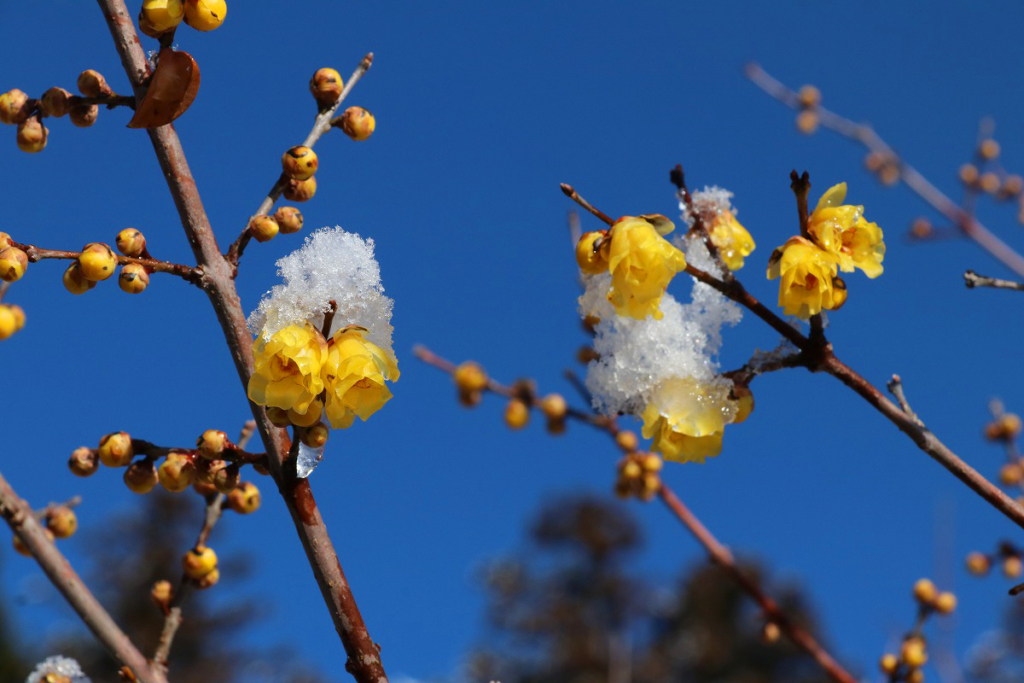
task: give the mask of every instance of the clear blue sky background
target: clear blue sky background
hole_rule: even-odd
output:
[[[568,490],[607,491],[617,456],[600,435],[578,427],[554,440],[538,425],[510,435],[495,399],[471,413],[457,407],[448,379],[411,357],[419,341],[454,359],[477,358],[503,380],[531,374],[545,390],[570,391],[560,377],[583,338],[575,315],[576,284],[559,182],[571,182],[609,214],[677,213],[666,171],[682,161],[692,183],[727,186],[759,246],[743,276],[756,294],[771,302],[775,289],[761,269],[771,250],[796,230],[787,172],[807,168],[817,193],[842,179],[889,237],[884,277],[850,277],[850,303],[832,319],[836,352],[878,385],[899,371],[917,411],[955,451],[993,477],[1003,456],[979,437],[988,399],[996,394],[1023,411],[1019,295],[963,288],[963,269],[1007,275],[987,254],[966,241],[911,246],[902,238],[911,219],[929,211],[906,190],[881,188],[862,168],[859,148],[831,134],[798,136],[791,113],[743,80],[741,66],[753,58],[789,84],[817,83],[828,106],[873,124],[946,192],[959,196],[956,169],[970,154],[979,117],[992,114],[1009,168],[1024,167],[1024,132],[1018,126],[1024,88],[1024,57],[1016,48],[1023,11],[1012,2],[723,2],[321,3],[232,2],[225,26],[211,35],[183,29],[177,41],[202,64],[199,99],[177,126],[221,245],[231,242],[278,173],[279,154],[306,136],[313,108],[305,85],[314,69],[329,64],[347,75],[368,50],[378,58],[350,101],[375,112],[378,132],[363,144],[333,133],[320,143],[319,195],[302,209],[309,227],[338,224],[376,240],[385,287],[396,300],[394,326],[402,376],[391,404],[369,422],[335,435],[313,485],[360,605],[392,676],[428,677],[453,671],[482,628],[481,595],[472,578],[481,561],[522,545],[524,519],[546,497]],[[706,465],[668,466],[665,477],[718,535],[742,555],[764,558],[779,581],[800,582],[812,596],[836,655],[864,672],[911,620],[910,585],[929,574],[959,593],[954,645],[959,656],[999,621],[1008,581],[971,579],[961,568],[965,553],[1016,536],[1013,528],[838,382],[800,370],[759,379],[754,417],[727,434],[725,453]],[[28,311],[28,328],[0,346],[4,372],[2,472],[35,505],[81,493],[83,528],[139,504],[110,470],[83,481],[66,472],[67,453],[117,428],[166,445],[187,445],[205,428],[237,429],[249,412],[206,297],[174,279],[156,276],[145,295],[128,298],[111,281],[77,299],[62,290],[60,263],[33,265],[9,296]],[[139,226],[157,257],[186,262],[192,258],[145,134],[125,129],[126,111],[103,112],[92,130],[53,120],[47,151],[31,157],[16,150],[13,127],[1,131],[2,230],[41,246],[70,249]],[[212,537],[216,547],[250,549],[260,561],[254,578],[243,584],[226,575],[217,590],[267,596],[275,616],[244,634],[250,642],[286,642],[341,681],[343,655],[283,506],[265,482],[265,506],[255,517],[228,517]],[[81,69],[96,68],[120,91],[129,90],[102,18],[93,3],[3,3],[0,91],[16,86],[36,96],[54,84],[72,88]],[[696,545],[660,506],[634,506],[649,533],[642,571],[666,579],[702,557]],[[247,252],[237,284],[248,310],[276,283],[274,261],[301,244],[301,236],[284,236]],[[722,363],[728,368],[775,344],[777,335],[751,316],[727,334]],[[57,600],[18,607],[14,615],[28,638],[74,622]],[[38,569],[5,551],[0,577],[6,599],[22,595]],[[981,216],[1012,244],[1024,247],[1013,209],[985,204]],[[61,544],[75,563],[88,568],[77,539]]]

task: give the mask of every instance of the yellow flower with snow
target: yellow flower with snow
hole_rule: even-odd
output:
[[[642,414],[643,424],[642,435],[653,439],[652,450],[661,453],[666,459],[682,462],[704,462],[705,458],[717,456],[721,451],[724,426],[733,421],[738,414],[738,403],[729,399],[729,386],[699,382],[691,378],[672,378],[662,382],[654,391]]]
[[[718,214],[709,226],[711,241],[717,247],[726,266],[733,271],[737,271],[743,267],[745,257],[750,255],[756,247],[754,240],[748,231],[740,224],[731,211],[726,210]]]
[[[259,337],[255,340],[253,348],[255,367],[248,385],[248,397],[259,405],[293,411],[297,415],[306,415],[324,388],[321,372],[328,355],[328,346],[322,334],[310,324],[291,325],[280,330],[267,339]]]
[[[803,237],[792,237],[785,244],[774,251],[770,260],[767,274],[769,279],[781,278],[778,303],[787,315],[796,315],[804,320],[822,311],[838,309],[846,299],[845,285],[836,277],[838,258],[832,253],[824,250]]]
[[[839,268],[844,272],[852,272],[858,267],[870,278],[875,278],[883,272],[882,262],[886,251],[882,231],[877,224],[865,220],[863,216],[864,206],[843,205],[847,189],[846,183],[840,183],[829,189],[821,198],[817,206],[808,219],[808,232],[819,246],[837,257]]]
[[[326,413],[333,428],[348,428],[357,416],[364,421],[381,408],[393,396],[384,382],[395,381],[400,377],[396,359],[388,352],[365,339],[366,329],[358,326],[348,326],[335,334],[330,343],[326,362],[323,368],[323,377],[327,392]]]
[[[659,306],[662,295],[675,274],[685,269],[686,263],[684,254],[661,236],[674,230],[674,225],[664,216],[650,215],[637,217],[629,216],[618,219],[609,232],[608,268],[612,276],[612,286],[607,296],[619,315],[642,319],[651,314],[656,320],[662,317]]]

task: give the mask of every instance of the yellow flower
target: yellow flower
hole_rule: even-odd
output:
[[[336,333],[330,343],[330,348],[323,370],[323,376],[327,391],[326,413],[333,428],[348,428],[357,416],[364,421],[381,408],[392,396],[384,381],[396,381],[399,377],[396,359],[389,353],[364,338],[367,329],[351,325]]]
[[[845,296],[836,296],[833,280],[837,272],[837,257],[830,252],[823,250],[811,242],[801,237],[793,237],[773,252],[768,269],[768,279],[781,278],[778,303],[787,315],[795,315],[804,319],[820,313],[822,309],[833,310],[845,302]]]
[[[738,221],[730,211],[722,211],[712,222],[709,227],[712,243],[717,247],[724,262],[730,270],[735,271],[743,267],[745,257],[750,255],[756,246],[751,234]]]
[[[691,378],[672,378],[661,383],[655,390],[650,401],[643,411],[642,418],[644,423],[642,433],[645,438],[653,438],[652,450],[661,453],[665,458],[680,462],[704,462],[705,458],[716,456],[721,452],[723,431],[726,424],[733,421],[737,414],[737,405],[735,401],[729,401],[729,387],[697,382]]]
[[[808,231],[819,246],[837,257],[839,268],[844,272],[852,272],[858,267],[870,278],[875,278],[883,272],[882,262],[886,251],[882,230],[875,223],[866,221],[863,217],[864,206],[843,205],[847,188],[846,183],[841,183],[832,187],[823,195],[808,221]]]
[[[261,405],[289,410],[304,416],[324,388],[321,372],[328,355],[327,344],[321,333],[307,322],[304,326],[290,325],[277,332],[265,341],[261,336],[254,341],[255,371],[248,383],[248,398]]]
[[[661,236],[673,230],[675,226],[662,215],[620,218],[610,229],[610,243],[608,257],[609,270],[612,275],[612,287],[608,294],[608,299],[613,305],[619,315],[642,319],[651,314],[656,320],[662,317],[659,307],[661,297],[675,274],[685,269],[686,263],[684,254]]]

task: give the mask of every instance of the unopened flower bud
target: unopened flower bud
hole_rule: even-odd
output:
[[[922,578],[915,583],[913,589],[913,596],[919,603],[929,604],[934,601],[937,594],[937,590],[933,582],[926,578]]]
[[[291,234],[300,231],[303,226],[303,216],[297,207],[283,206],[278,208],[273,217],[277,223],[282,234]]]
[[[820,119],[818,113],[812,109],[806,109],[799,112],[796,117],[796,126],[798,131],[806,135],[810,135],[816,132],[820,123]]]
[[[958,174],[960,179],[963,184],[970,186],[977,182],[979,175],[978,169],[975,165],[968,163],[961,165]]]
[[[158,580],[152,585],[150,596],[154,604],[164,612],[168,611],[174,595],[173,587],[170,581],[164,580]]]
[[[188,551],[182,559],[182,566],[185,573],[189,578],[196,579],[200,579],[213,571],[217,568],[217,556],[213,549],[206,546],[198,546]]]
[[[286,151],[282,157],[283,172],[287,177],[298,180],[305,180],[313,176],[318,168],[318,158],[316,152],[309,147],[300,145],[293,147]]]
[[[19,306],[15,304],[6,304],[5,306],[13,316],[15,321],[15,332],[19,331],[24,328],[26,321],[25,311]]]
[[[227,9],[225,0],[185,0],[185,23],[194,29],[205,32],[213,30],[221,26],[226,17]]]
[[[195,492],[204,497],[208,498],[217,494],[216,488],[213,484],[200,481],[197,479],[192,485]]]
[[[979,144],[978,153],[981,158],[988,161],[994,160],[999,156],[1000,150],[1000,146],[998,142],[993,139],[985,139]]]
[[[910,232],[913,237],[920,239],[922,239],[931,235],[933,231],[933,227],[930,221],[927,218],[922,217],[915,219],[911,225]]]
[[[559,394],[550,394],[542,399],[540,403],[540,408],[544,415],[550,419],[563,419],[567,412],[567,405],[564,397]]]
[[[218,459],[225,451],[229,447],[230,442],[225,432],[218,430],[210,429],[203,432],[197,440],[197,448],[201,456],[207,459],[212,460]]]
[[[315,177],[311,177],[305,180],[299,180],[291,179],[282,193],[287,200],[297,202],[304,202],[309,200],[315,195],[317,188],[317,182]]]
[[[658,454],[650,453],[644,456],[641,462],[644,470],[648,472],[660,472],[663,468],[663,460]]]
[[[779,626],[773,622],[766,622],[763,627],[761,636],[762,640],[765,644],[772,644],[778,642],[781,636],[781,632]]]
[[[329,107],[335,103],[339,98],[343,89],[343,82],[339,73],[335,70],[331,68],[321,68],[315,72],[309,83],[310,90],[319,105],[321,109]]]
[[[40,108],[45,115],[50,117],[59,118],[65,116],[69,110],[69,99],[71,96],[71,92],[59,87],[52,87],[44,93],[40,101]]]
[[[1013,174],[1005,177],[1002,182],[1002,186],[999,193],[1005,198],[1013,197],[1020,194],[1024,189],[1024,179],[1019,175]]]
[[[96,282],[105,280],[113,275],[117,262],[117,257],[107,244],[99,243],[91,243],[84,246],[78,260],[82,275],[87,279]]]
[[[966,563],[968,571],[973,574],[978,576],[987,574],[991,567],[991,563],[989,559],[985,554],[978,552],[972,552],[967,556]]]
[[[269,241],[278,235],[279,229],[279,225],[273,217],[265,215],[260,215],[252,218],[249,223],[248,230],[257,241],[262,243]]]
[[[117,249],[124,255],[130,257],[141,257],[146,248],[146,240],[143,234],[137,228],[125,228],[117,234],[115,242]]]
[[[212,485],[217,472],[227,466],[227,462],[223,460],[207,460],[203,458],[199,458],[194,463],[197,475],[197,480],[203,483]]]
[[[80,295],[90,290],[95,287],[96,283],[85,278],[81,271],[78,261],[74,261],[65,272],[63,276],[63,283],[66,289],[71,293],[75,295]]]
[[[1019,463],[1007,463],[1000,468],[999,477],[1002,484],[1006,486],[1012,486],[1020,483],[1024,478],[1024,470]]]
[[[979,186],[985,193],[993,194],[997,192],[1001,186],[1001,182],[998,175],[993,172],[986,172],[981,175],[978,181]]]
[[[512,429],[517,430],[525,427],[529,419],[529,408],[524,402],[518,399],[511,399],[507,405],[504,415],[505,423]]]
[[[235,464],[229,464],[215,472],[213,484],[220,493],[227,494],[234,490],[238,486],[240,475],[239,465]]]
[[[375,129],[375,118],[369,111],[362,107],[354,106],[346,109],[342,115],[338,125],[346,135],[355,141],[363,141],[369,138],[373,133]]]
[[[798,92],[798,99],[801,107],[808,108],[819,106],[821,99],[821,94],[819,89],[812,85],[803,85]]]
[[[176,28],[184,18],[184,3],[180,0],[144,0],[142,7],[142,14],[154,32],[163,33]]]
[[[123,467],[128,465],[134,456],[134,452],[130,435],[123,431],[105,435],[100,442],[98,450],[99,459],[105,465],[111,467]]]
[[[286,428],[291,425],[287,410],[275,407],[270,407],[266,409],[268,417],[272,424],[278,427]]]
[[[923,669],[914,669],[909,671],[908,671],[904,680],[904,683],[924,683],[925,678]]]
[[[17,145],[23,152],[30,153],[37,153],[41,151],[46,147],[48,136],[48,130],[42,122],[41,118],[34,116],[18,125],[17,132]]]
[[[19,124],[25,121],[30,114],[29,99],[26,93],[18,89],[13,89],[0,95],[0,122],[12,125]]]
[[[159,480],[157,470],[152,461],[148,460],[139,460],[128,467],[125,472],[124,477],[124,481],[128,488],[134,492],[140,494],[146,494],[153,490]]]
[[[324,446],[329,436],[329,428],[321,422],[319,422],[303,430],[300,436],[302,443],[311,448],[319,448]]]
[[[899,665],[899,661],[895,654],[887,653],[880,659],[880,668],[882,672],[891,675],[896,671]]]
[[[111,95],[113,92],[101,74],[95,70],[89,69],[80,74],[77,81],[77,86],[84,97],[99,97]]]
[[[214,568],[212,571],[200,578],[195,580],[195,585],[198,589],[205,590],[215,585],[219,582],[220,576],[219,568]]]
[[[12,245],[12,240],[9,234],[0,231],[0,249],[5,248]]]
[[[923,639],[919,637],[911,637],[906,639],[903,643],[901,651],[901,659],[907,666],[914,669],[922,667],[927,661],[928,657]]]
[[[149,37],[156,39],[162,38],[164,32],[158,31],[150,22],[143,11],[140,11],[138,18],[138,24],[140,32]]]
[[[45,520],[47,528],[51,531],[56,538],[67,538],[73,535],[77,529],[78,525],[77,517],[75,513],[71,508],[64,506],[59,506],[49,511]]]
[[[137,294],[143,292],[148,286],[150,278],[144,266],[136,263],[130,263],[122,266],[118,279],[118,283],[121,290],[130,294]]]
[[[1004,575],[1008,578],[1019,578],[1024,570],[1024,564],[1019,556],[1008,556],[1003,561],[1002,568]]]
[[[250,514],[259,509],[261,502],[261,497],[258,489],[252,482],[243,482],[228,494],[227,499],[228,506],[234,511],[240,514]]]
[[[11,307],[7,305],[0,304],[0,341],[10,337],[18,331],[18,321]]]
[[[91,127],[96,121],[98,117],[99,108],[96,104],[91,105],[77,105],[72,107],[69,112],[69,116],[71,121],[74,126],[82,128]]]
[[[635,432],[628,430],[622,430],[616,434],[616,443],[620,449],[626,452],[631,452],[636,450],[639,444],[639,440]]]
[[[76,449],[70,456],[68,464],[69,468],[74,475],[81,477],[91,476],[99,469],[99,459],[95,450],[83,446]]]
[[[178,453],[170,453],[158,469],[158,477],[160,485],[168,491],[176,493],[181,492],[188,488],[196,480],[196,467],[188,456]]]
[[[28,258],[26,253],[20,249],[12,246],[8,246],[0,250],[0,280],[8,282],[13,282],[19,280],[24,274],[28,264]]]
[[[466,361],[457,367],[453,375],[454,382],[460,391],[471,392],[478,392],[487,388],[488,384],[488,376],[482,367],[478,364],[472,361]]]
[[[935,598],[934,605],[936,611],[942,614],[950,614],[956,609],[957,601],[955,594],[948,592],[942,592]]]
[[[606,241],[607,231],[591,231],[583,234],[577,243],[575,251],[576,261],[582,272],[590,274],[596,274],[609,271],[609,264],[597,247],[599,241]]]
[[[621,469],[621,476],[628,479],[634,479],[639,477],[643,474],[643,469],[639,463],[634,459],[629,459],[623,465]]]

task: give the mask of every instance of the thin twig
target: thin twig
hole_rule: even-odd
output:
[[[720,250],[713,240],[711,234],[711,229],[707,224],[705,217],[701,212],[695,210],[691,194],[686,184],[685,173],[681,164],[677,164],[670,172],[670,181],[677,189],[677,198],[685,204],[693,221],[692,231],[700,235],[711,257],[721,273],[724,281],[729,282],[735,278],[734,274],[725,262]]]
[[[320,112],[315,120],[312,128],[302,146],[312,148],[316,143],[332,126],[332,117],[356,84],[372,65],[373,53],[368,53],[363,59],[347,81],[337,101],[330,107]],[[283,172],[276,181],[252,217],[267,215],[288,185],[290,179]],[[252,235],[247,224],[230,248],[224,258],[236,268],[245,248],[251,239]]]
[[[379,654],[379,648],[369,635],[307,480],[286,475],[281,465],[291,444],[285,431],[273,425],[262,407],[250,401],[250,406],[267,453],[271,472],[288,509],[325,603],[348,656],[347,669],[359,683],[386,683],[387,679]],[[147,130],[197,263],[204,271],[203,285],[220,323],[242,386],[246,387],[253,370],[252,340],[233,279],[236,269],[221,253],[174,127],[169,125]],[[98,0],[127,75],[137,97],[144,89],[149,73],[148,64],[135,30],[133,19],[123,0]]]
[[[565,183],[559,184],[564,194],[574,201],[580,206],[610,226],[614,225],[614,220],[599,210],[594,207],[581,196],[577,192],[572,186]]]
[[[814,110],[818,115],[821,125],[861,144],[869,150],[883,155],[897,164],[900,179],[914,192],[955,225],[965,236],[969,237],[1019,276],[1024,278],[1024,258],[979,222],[976,218],[941,191],[901,157],[869,125],[857,123],[818,105]],[[746,76],[766,93],[791,108],[799,110],[802,106],[798,94],[774,78],[758,65],[751,63],[745,69]]]
[[[153,259],[129,257],[115,254],[118,265],[137,264],[142,266],[151,272],[158,272],[171,274],[180,277],[188,282],[198,285],[202,278],[202,269]],[[12,242],[11,245],[25,252],[29,262],[33,263],[48,259],[78,260],[82,253],[78,251],[71,251],[44,249],[31,245]]]
[[[172,453],[195,456],[199,456],[199,451],[195,448],[179,448],[160,446],[141,439],[132,439],[131,442],[133,451],[136,456],[144,456],[151,459],[155,459],[166,456]],[[268,465],[267,453],[250,453],[228,440],[224,452],[218,457],[226,461],[241,464],[251,464]]]
[[[65,557],[47,537],[44,528],[36,518],[28,504],[16,494],[4,477],[0,474],[0,514],[36,560],[51,582],[61,593],[101,644],[113,657],[131,670],[140,683],[166,683],[166,679],[162,672],[150,666],[145,657],[118,626],[86,586]]]
[[[901,379],[899,375],[894,374],[891,379],[887,384],[888,391],[896,398],[899,405],[905,414],[916,422],[920,426],[924,426],[922,422],[911,408],[908,401],[905,396]]]
[[[856,683],[857,679],[843,668],[810,633],[791,619],[772,598],[765,593],[756,582],[738,567],[732,555],[682,502],[668,486],[662,483],[659,494],[666,506],[683,524],[706,550],[712,562],[720,567],[761,607],[769,621],[778,625],[781,631],[795,644],[812,656],[831,678],[839,683]]]
[[[332,324],[337,310],[337,304],[335,300],[329,300],[328,308],[325,313],[322,328],[322,333],[325,338],[330,338]]]
[[[965,284],[967,288],[986,287],[1024,291],[1024,283],[979,275],[972,270],[967,270],[964,274]]]

